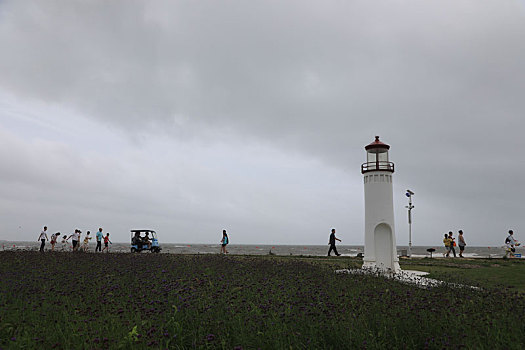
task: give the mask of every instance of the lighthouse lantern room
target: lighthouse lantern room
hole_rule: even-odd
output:
[[[367,162],[362,164],[361,171],[364,177],[365,211],[365,238],[364,259],[363,268],[376,269],[383,271],[396,272],[400,270],[396,247],[393,202],[393,196],[392,175],[394,172],[394,164],[389,161],[389,152],[390,146],[380,141],[379,136],[375,136],[375,141],[364,147],[367,153]]]
[[[394,171],[394,163],[389,162],[389,158],[388,153],[390,146],[384,143],[379,140],[379,136],[375,136],[375,141],[364,147],[367,152],[367,162],[362,165],[362,172],[363,174],[367,172],[374,171],[384,170],[393,173]]]

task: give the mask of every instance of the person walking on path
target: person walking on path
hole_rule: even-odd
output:
[[[77,229],[76,231],[75,229],[76,234],[72,239],[73,247],[73,251],[78,251],[80,247],[81,234],[81,230]]]
[[[67,235],[64,235],[62,238],[62,242],[61,240],[62,246],[62,251],[65,251],[67,248]]]
[[[103,232],[102,233],[103,229],[101,228],[100,227],[98,231],[96,234],[96,245],[95,252],[99,251],[100,253],[102,249],[102,248]]]
[[[328,252],[328,256],[332,256],[330,254],[332,251],[333,250],[336,255],[336,256],[340,256],[342,254],[339,254],[336,248],[336,240],[340,242],[342,241],[336,237],[335,234],[336,230],[332,228],[331,233],[329,239],[329,243],[330,247]]]
[[[444,238],[443,241],[446,251],[447,252],[443,255],[446,257],[449,257],[450,251],[451,240],[449,238],[448,234],[444,234]]]
[[[72,239],[72,244],[73,250],[74,252],[78,250],[79,244],[81,230],[75,229],[74,233],[70,235],[67,239],[68,241],[71,237]]]
[[[51,235],[51,239],[50,242],[52,247],[52,251],[54,251],[55,243],[56,245],[59,235],[60,237],[60,232],[56,232],[56,233]]]
[[[84,237],[82,249],[85,253],[86,252],[89,250],[89,240],[91,240],[90,231],[87,231],[85,238]]]
[[[450,230],[448,235],[450,240],[450,252],[452,252],[454,257],[456,257],[456,252],[454,246],[455,248],[456,244],[455,240],[453,236],[453,232],[451,231]]]
[[[41,241],[41,245],[39,251],[44,253],[45,241],[48,240],[47,231],[47,226],[44,226],[43,231],[41,232],[37,241],[39,240]]]
[[[111,245],[112,243],[109,238],[109,231],[104,238],[104,247],[102,251],[102,253],[105,249],[108,254],[109,250],[109,245],[108,247],[109,242]]]
[[[228,246],[229,240],[226,230],[223,230],[221,242],[221,253],[227,254],[228,252],[226,249],[227,244]]]
[[[466,243],[463,235],[463,231],[459,229],[458,234],[459,252],[459,256],[460,258],[464,258],[463,253],[465,249]]]
[[[505,256],[506,258],[509,254],[512,259],[514,256],[514,255],[516,248],[514,248],[520,245],[520,243],[514,238],[513,234],[513,230],[510,230],[508,231],[509,235],[505,240],[506,247],[506,252]]]

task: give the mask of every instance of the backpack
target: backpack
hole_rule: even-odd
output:
[[[510,240],[508,236],[505,240],[505,244],[509,244],[510,242]]]

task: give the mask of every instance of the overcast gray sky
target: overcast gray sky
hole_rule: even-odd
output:
[[[364,198],[360,164],[365,161],[364,147],[377,135],[391,146],[390,159],[395,162],[394,191],[397,243],[408,244],[405,188],[414,190],[413,245],[440,245],[443,232],[463,230],[468,244],[475,246],[502,245],[507,229],[514,228],[517,238],[525,240],[524,204],[525,152],[525,0],[467,0],[183,1],[93,0],[89,1],[1,0],[0,11],[0,240],[36,240],[42,226],[69,234],[74,228],[94,231],[100,226],[112,233],[113,241],[127,241],[130,228],[156,228],[163,242],[218,243],[223,228],[229,230],[231,243],[326,244],[330,228],[335,227],[344,244],[364,243]]]

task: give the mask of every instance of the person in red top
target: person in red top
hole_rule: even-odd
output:
[[[109,243],[113,244],[112,243],[109,238],[109,234],[108,232],[104,238],[104,247],[102,251],[102,253],[105,249],[107,253],[108,251],[109,253],[108,244]]]

